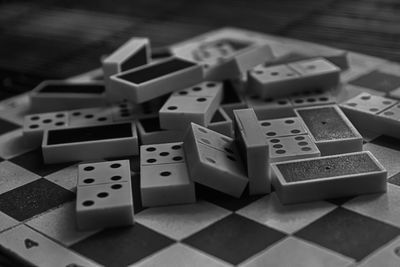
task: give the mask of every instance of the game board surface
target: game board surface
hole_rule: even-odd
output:
[[[274,193],[237,199],[196,184],[198,202],[194,204],[151,208],[141,208],[139,186],[138,157],[130,157],[132,169],[132,188],[134,197],[136,222],[134,226],[94,231],[80,232],[75,229],[75,199],[77,163],[44,165],[40,148],[33,148],[22,140],[22,118],[28,111],[28,96],[22,95],[0,102],[0,242],[8,240],[7,246],[13,247],[15,251],[3,250],[14,256],[20,251],[27,250],[33,246],[41,246],[33,236],[49,239],[69,252],[62,256],[67,259],[81,259],[94,265],[112,266],[310,266],[400,266],[400,140],[363,131],[364,150],[370,150],[388,171],[388,190],[386,194],[367,195],[285,206],[281,204]],[[343,72],[341,78],[349,96],[365,91],[379,95],[385,95],[400,88],[400,65],[380,59],[349,52],[348,56],[350,68]],[[323,48],[313,44],[270,36],[265,36],[275,43],[283,42],[299,50],[335,52],[335,49]],[[16,249],[13,243],[16,239],[7,239],[12,232],[25,242]],[[79,76],[79,79],[90,79],[96,72]],[[52,254],[52,247],[42,247]]]

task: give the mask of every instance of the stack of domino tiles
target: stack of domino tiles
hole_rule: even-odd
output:
[[[362,150],[363,139],[357,129],[377,123],[382,133],[398,137],[400,132],[399,122],[400,106],[397,100],[363,94],[338,105],[336,97],[343,89],[340,85],[341,70],[348,65],[345,53],[335,58],[321,54],[301,56],[295,60],[285,56],[293,51],[276,50],[276,44],[263,34],[230,28],[223,28],[170,46],[168,56],[153,58],[149,38],[134,37],[103,59],[100,77],[83,78],[61,81],[45,81],[30,93],[31,111],[24,119],[24,141],[42,148],[43,159],[46,164],[78,161],[77,208],[77,224],[80,229],[86,230],[134,224],[134,219],[130,159],[140,157],[140,179],[141,204],[146,207],[196,203],[196,183],[238,198],[275,192],[283,204],[288,204],[369,193],[385,192],[387,172],[370,152]]]

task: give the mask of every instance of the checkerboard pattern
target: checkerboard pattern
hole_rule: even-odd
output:
[[[143,208],[140,201],[138,157],[130,158],[132,169],[132,188],[134,197],[136,222],[134,226],[84,232],[75,230],[75,200],[77,162],[44,166],[40,149],[30,147],[22,141],[20,123],[13,119],[16,113],[14,108],[0,115],[0,238],[15,227],[24,226],[74,253],[92,261],[94,265],[115,266],[320,266],[400,266],[400,140],[384,136],[366,135],[364,149],[371,151],[388,171],[388,190],[387,194],[366,195],[285,206],[280,203],[275,193],[257,196],[247,196],[237,199],[201,185],[196,185],[198,202],[194,204],[151,208]],[[374,70],[353,79],[352,84],[386,94],[400,86],[400,77]]]

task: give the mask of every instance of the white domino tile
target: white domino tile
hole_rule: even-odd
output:
[[[377,114],[399,102],[395,100],[379,96],[372,95],[367,93],[362,93],[357,96],[349,100],[343,104],[343,107],[360,112],[370,114]]]
[[[399,123],[400,121],[400,105],[395,105],[388,109],[387,109],[379,114],[378,116],[381,117],[391,120],[396,121],[394,122]]]
[[[290,160],[298,159],[315,157],[319,157],[321,154],[319,150],[315,144],[308,135],[295,135],[297,136],[292,136],[272,138],[267,140],[269,146],[270,162],[272,163]]]
[[[298,117],[287,117],[289,118],[284,118],[268,120],[260,121],[260,124],[265,134],[266,138],[270,138],[295,135],[306,134],[307,132],[302,123],[301,119]]]

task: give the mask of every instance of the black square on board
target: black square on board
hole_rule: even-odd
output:
[[[278,231],[236,214],[232,214],[187,238],[183,242],[189,245],[223,260],[235,265],[240,263],[246,259],[270,246],[274,243],[285,237],[284,233]]]
[[[315,243],[321,246],[335,251],[344,255],[356,259],[358,262],[380,247],[392,240],[400,234],[400,229],[395,227],[357,213],[340,207],[325,215],[299,231],[294,235],[296,236]]]
[[[114,267],[127,266],[136,262],[172,244],[174,241],[169,238],[154,231],[136,222],[134,226],[109,229],[100,232],[71,246],[72,249],[85,256],[105,266]]]
[[[69,201],[72,201],[75,197],[74,193],[59,186],[43,178],[39,179],[11,190],[0,195],[0,211],[19,221],[23,221]]]
[[[119,160],[129,160],[130,163],[130,167],[131,171],[136,173],[140,172],[140,157],[137,155],[135,155],[133,156],[116,157],[110,158],[109,158],[104,159],[108,161]]]
[[[350,84],[379,91],[387,93],[395,89],[400,87],[400,76],[397,76],[392,74],[384,73],[378,70],[374,70],[351,81],[348,83]]]

